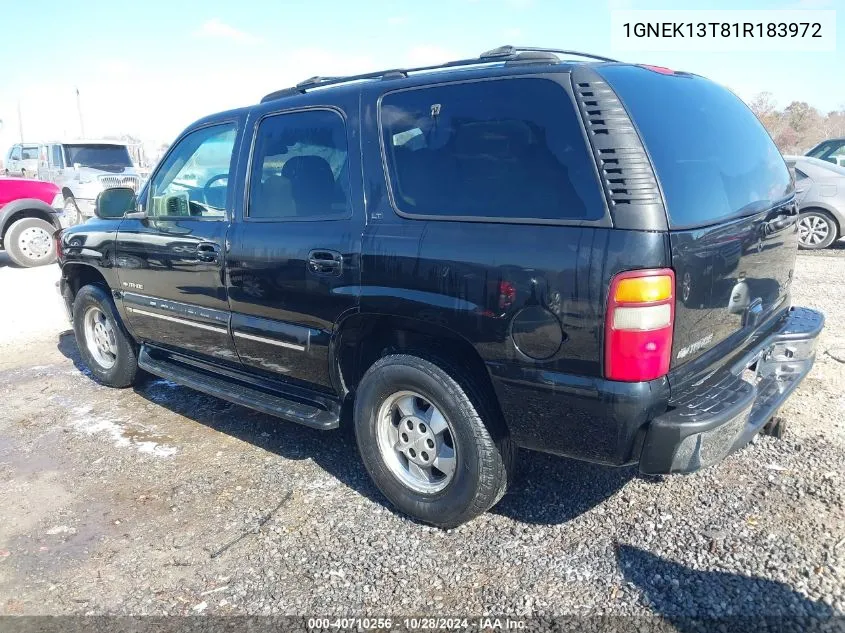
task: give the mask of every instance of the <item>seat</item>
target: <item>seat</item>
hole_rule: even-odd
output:
[[[270,175],[259,186],[256,196],[250,202],[248,215],[252,218],[265,218],[292,217],[297,215],[296,204],[292,195],[292,189],[290,181],[286,177],[279,175]]]
[[[295,203],[297,217],[328,215],[332,213],[332,202],[335,195],[336,184],[332,170],[328,162],[324,158],[317,156],[297,156],[286,161],[282,169],[282,174],[290,183],[292,197]]]

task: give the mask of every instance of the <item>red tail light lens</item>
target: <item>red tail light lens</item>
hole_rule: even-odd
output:
[[[674,299],[675,277],[671,269],[629,271],[618,274],[611,280],[605,330],[605,375],[609,380],[630,381],[643,381],[652,380],[668,373],[670,363],[674,320]]]

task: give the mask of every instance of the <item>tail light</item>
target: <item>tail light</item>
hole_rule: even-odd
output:
[[[668,373],[671,357],[674,317],[674,298],[675,276],[671,269],[629,271],[618,274],[611,280],[605,329],[605,375],[609,380],[630,381],[645,381],[655,379]]]
[[[511,282],[505,281],[500,281],[498,287],[498,306],[501,311],[509,309],[512,305],[516,296],[516,287]]]

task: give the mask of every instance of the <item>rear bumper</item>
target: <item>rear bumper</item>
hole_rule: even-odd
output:
[[[689,473],[714,464],[748,443],[773,416],[811,369],[815,359],[815,342],[824,325],[824,316],[819,312],[805,308],[792,308],[778,328],[731,366],[703,383],[678,394],[673,393],[668,410],[653,420],[648,426],[640,457],[640,471],[648,474]]]

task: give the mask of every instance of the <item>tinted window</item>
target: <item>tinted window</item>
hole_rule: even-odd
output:
[[[79,164],[84,167],[88,167],[108,170],[110,168],[123,168],[133,166],[126,146],[122,145],[88,144],[66,144],[64,147],[68,166]]]
[[[688,75],[667,75],[632,66],[607,66],[600,69],[623,102],[637,127],[654,164],[667,204],[670,223],[675,228],[708,225],[729,217],[756,212],[769,207],[789,194],[791,190],[790,174],[777,148],[763,127],[747,106],[730,91],[706,79]]]
[[[222,124],[199,129],[186,135],[172,150],[156,172],[151,183],[151,203],[148,213],[153,216],[187,216],[218,219],[224,218],[228,195],[228,180],[236,135],[235,124]]]
[[[59,167],[63,166],[61,149],[61,145],[50,145],[51,153],[51,161],[53,166]]]
[[[269,116],[260,122],[253,156],[247,217],[255,219],[298,220],[348,216],[351,208],[348,194],[347,141],[344,120],[336,113],[326,109]]]
[[[400,211],[419,215],[533,219],[598,219],[604,216],[604,206],[592,159],[588,152],[572,102],[563,88],[549,79],[517,78],[436,86],[388,94],[382,99],[381,120],[389,174],[394,199]]]
[[[26,146],[22,148],[22,159],[27,160],[38,160],[38,146]]]

